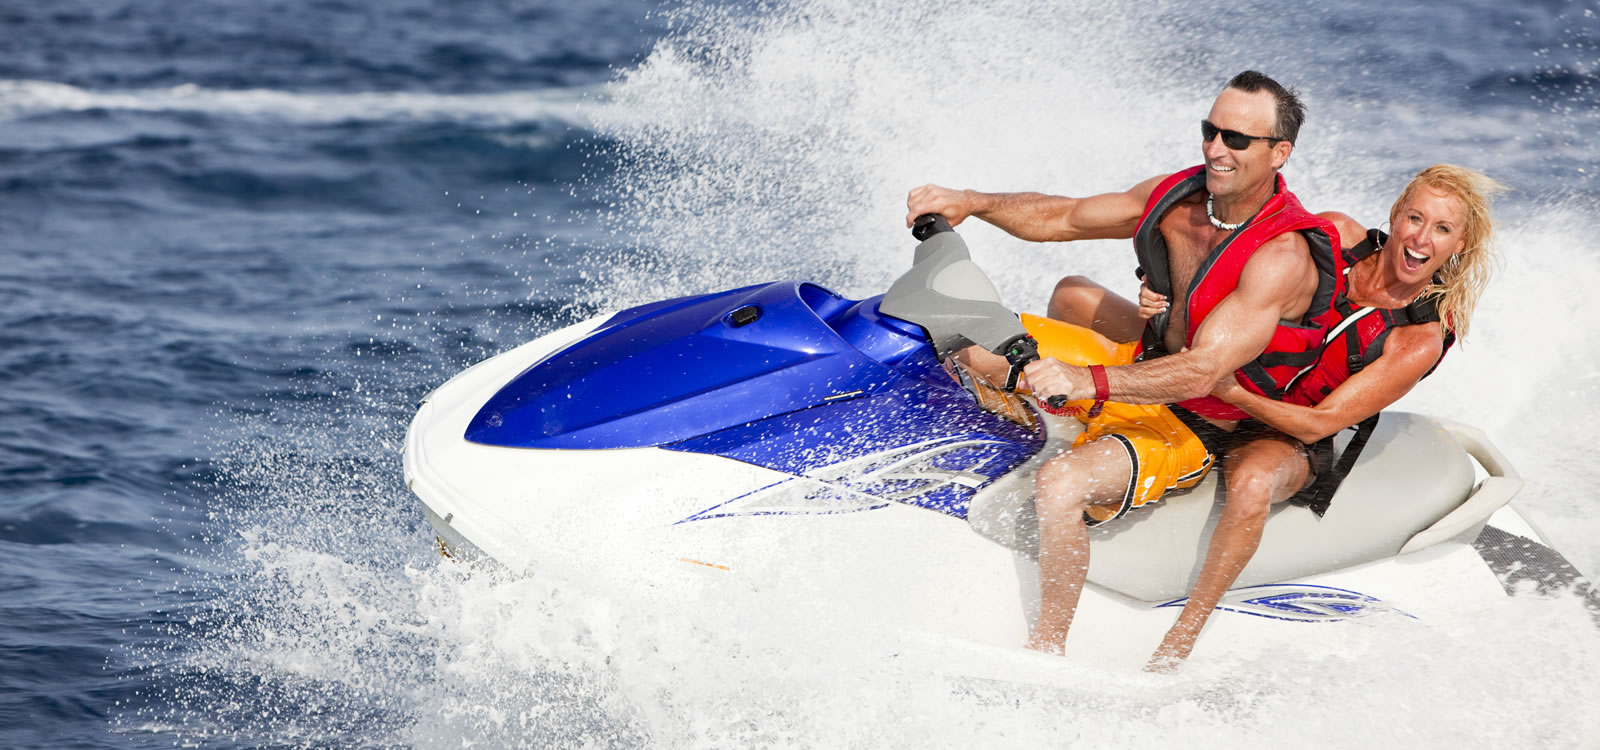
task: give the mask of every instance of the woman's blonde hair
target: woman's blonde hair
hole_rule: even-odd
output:
[[[1461,229],[1463,246],[1439,271],[1440,282],[1431,284],[1423,293],[1438,295],[1442,330],[1453,331],[1461,338],[1468,332],[1471,315],[1489,281],[1492,269],[1496,262],[1491,211],[1493,197],[1507,190],[1504,186],[1477,170],[1450,164],[1436,164],[1421,171],[1413,178],[1393,204],[1390,214],[1391,226],[1398,226],[1402,209],[1419,188],[1426,187],[1458,198],[1465,210],[1464,225]]]

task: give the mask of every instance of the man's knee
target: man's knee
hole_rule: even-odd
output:
[[[1095,441],[1072,449],[1046,462],[1040,468],[1035,478],[1035,504],[1041,522],[1080,522],[1086,506],[1107,502],[1108,488],[1117,483],[1109,476],[1117,473],[1116,468],[1122,468],[1122,480],[1126,483],[1126,458],[1119,444],[1108,441]]]
[[[1097,293],[1104,290],[1102,286],[1088,277],[1080,275],[1069,275],[1059,280],[1054,288],[1057,294],[1072,294]]]
[[[1102,285],[1084,276],[1068,276],[1057,282],[1050,299],[1047,317],[1091,329],[1116,342],[1128,342],[1138,338],[1145,323],[1139,316],[1137,304],[1118,296]]]
[[[1083,483],[1083,473],[1070,456],[1062,456],[1039,467],[1034,479],[1034,503],[1038,508],[1039,517],[1061,513],[1069,517],[1072,512],[1082,513],[1088,494]]]
[[[1084,483],[1086,473],[1072,455],[1068,453],[1047,462],[1040,468],[1035,478],[1035,499],[1036,509],[1041,521],[1048,522],[1059,519],[1069,520],[1081,518],[1084,508],[1088,503],[1089,489]]]

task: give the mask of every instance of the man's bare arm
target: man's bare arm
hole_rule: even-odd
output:
[[[907,227],[918,216],[930,213],[941,214],[955,226],[970,216],[976,216],[1021,239],[1038,242],[1094,239],[1131,238],[1136,231],[1146,203],[1154,189],[1167,175],[1161,175],[1142,182],[1128,191],[1080,198],[1033,193],[985,193],[969,190],[955,190],[928,184],[912,190],[907,199]]]
[[[1291,315],[1315,271],[1303,238],[1296,234],[1279,236],[1258,249],[1243,270],[1238,288],[1218,303],[1202,322],[1190,347],[1178,353],[1145,362],[1106,368],[1111,400],[1129,403],[1170,403],[1207,395],[1216,382],[1260,355],[1269,343],[1280,320]],[[1072,399],[1092,398],[1096,392],[1087,369],[1067,365],[1055,360],[1041,360],[1028,367],[1026,373],[1030,389],[1043,396],[1063,394]]]

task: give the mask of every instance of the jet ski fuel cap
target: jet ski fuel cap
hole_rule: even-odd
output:
[[[757,320],[761,317],[762,311],[760,307],[756,305],[745,305],[734,310],[728,314],[727,321],[730,326],[736,328],[742,327]]]

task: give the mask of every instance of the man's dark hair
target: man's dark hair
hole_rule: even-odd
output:
[[[1275,103],[1276,121],[1272,135],[1276,138],[1286,140],[1292,144],[1296,141],[1299,129],[1304,120],[1305,112],[1303,105],[1294,91],[1283,86],[1268,76],[1253,70],[1247,70],[1235,76],[1227,83],[1226,88],[1236,89],[1248,93],[1267,91],[1274,97]]]

